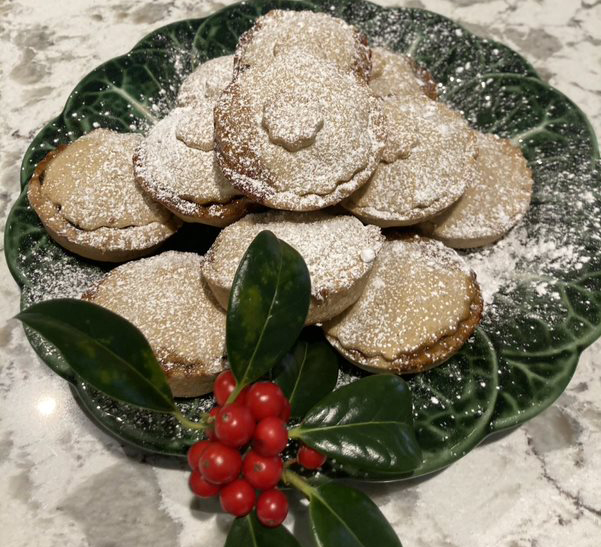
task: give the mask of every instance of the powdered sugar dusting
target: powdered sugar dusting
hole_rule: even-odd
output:
[[[403,97],[388,98],[387,103],[393,106],[385,109],[386,115],[394,120],[387,123],[387,127],[399,135],[397,140],[403,143],[397,154],[384,156],[392,162],[381,161],[372,177],[366,185],[343,202],[343,206],[366,221],[385,226],[397,226],[414,224],[443,210],[461,197],[469,180],[474,177],[475,155],[474,136],[462,116],[445,105],[431,100],[424,96],[410,95]],[[402,152],[408,149],[408,155]]]
[[[279,56],[267,67],[252,67],[242,72],[223,94],[215,110],[216,147],[220,164],[227,178],[242,192],[274,208],[293,210],[313,210],[337,203],[364,183],[373,171],[381,154],[385,138],[380,106],[365,84],[358,82],[352,75],[343,73],[333,64],[296,49],[283,56]],[[274,114],[285,115],[289,122],[302,128],[300,135],[317,133],[314,137],[306,139],[301,147],[282,147],[265,126],[279,126]],[[282,101],[305,105],[296,111],[297,118],[291,119],[284,107],[274,112],[268,106],[278,104]]]
[[[73,255],[67,254],[52,244],[44,246],[36,246],[29,250],[28,254],[20,258],[27,261],[27,283],[23,289],[22,307],[26,307],[36,303],[58,298],[78,298],[104,275],[105,271],[103,268],[75,259]],[[46,358],[60,358],[60,352],[51,344],[35,332],[30,333],[32,341],[36,346],[37,351],[41,351]]]
[[[126,228],[134,226],[143,226],[150,223],[166,221],[171,215],[162,207],[143,196],[135,184],[132,163],[133,152],[142,139],[138,134],[124,134],[102,129],[97,129],[73,142],[53,159],[45,170],[41,192],[60,208],[60,215],[82,230],[92,231],[101,228]]]
[[[563,297],[562,292],[566,284],[585,276],[591,264],[596,258],[596,250],[601,244],[601,208],[595,180],[598,176],[597,171],[588,171],[583,157],[584,171],[576,176],[572,171],[541,170],[539,179],[535,179],[535,205],[526,216],[537,215],[542,221],[521,223],[502,239],[491,246],[465,252],[465,258],[476,272],[483,292],[487,320],[493,329],[501,318],[507,319],[512,313],[534,315],[550,325],[563,320],[566,313],[555,310],[551,313],[544,311],[555,302],[559,304]],[[533,298],[527,305],[520,292],[526,288]],[[537,196],[538,192],[546,198],[543,204]],[[565,222],[567,216],[579,219]],[[583,192],[587,184],[589,189]]]
[[[484,300],[490,314],[496,314],[499,310],[493,305],[496,294],[502,289],[507,298],[520,283],[530,283],[539,296],[557,295],[557,290],[552,288],[561,280],[553,276],[571,270],[577,272],[590,262],[591,256],[576,243],[565,245],[551,234],[541,234],[537,237],[530,237],[525,227],[517,227],[507,236],[493,245],[464,255],[466,259],[475,272],[483,293]]]
[[[238,265],[248,246],[261,230],[270,230],[278,237],[296,249],[303,257],[307,265],[311,278],[311,295],[320,302],[333,293],[345,292],[367,275],[382,245],[383,238],[378,227],[366,226],[352,216],[335,216],[324,212],[310,213],[269,212],[260,214],[251,214],[223,230],[208,253],[203,269],[203,274],[215,284],[230,289]]]
[[[373,93],[377,96],[383,97],[391,95],[403,96],[410,95],[423,96],[425,92],[424,89],[428,84],[416,74],[415,67],[410,57],[393,52],[380,47],[372,47],[372,72],[370,82],[370,87]]]
[[[178,106],[194,106],[199,102],[204,102],[207,100],[214,102],[231,81],[233,77],[233,55],[228,55],[211,59],[203,63],[185,78],[179,90],[177,97],[177,102]]]
[[[175,136],[189,147],[195,148],[207,152],[212,152],[214,148],[214,139],[213,104],[208,101],[199,101],[192,107],[177,110],[179,114],[175,130]]]
[[[327,14],[308,11],[295,11],[273,10],[257,20],[254,27],[241,37],[236,53],[237,62],[240,67],[270,65],[277,56],[286,57],[291,51],[299,48],[314,57],[334,63],[337,67],[345,72],[353,72],[367,82],[371,66],[369,49],[364,37],[356,28],[341,19],[332,17]]]
[[[522,218],[529,206],[532,189],[532,177],[526,161],[519,149],[506,140],[502,140],[493,135],[487,135],[477,132],[477,156],[475,175],[465,193],[455,205],[439,216],[430,220],[424,227],[427,232],[453,247],[475,247],[497,240]]]
[[[387,241],[378,257],[364,292],[355,305],[341,315],[325,325],[326,335],[345,349],[350,350],[361,364],[374,364],[371,358],[391,363],[404,361],[407,354],[434,343],[441,338],[456,332],[460,323],[470,316],[470,308],[475,296],[471,273],[463,260],[456,253],[439,242],[416,237]]]
[[[29,252],[28,258],[30,265],[28,272],[28,279],[26,295],[26,303],[30,305],[36,303],[58,298],[78,298],[96,282],[104,276],[105,272],[103,268],[76,260],[72,255],[65,255],[58,258],[56,254],[36,249]]]
[[[225,314],[212,298],[208,288],[202,279],[200,271],[204,258],[193,253],[169,251],[153,257],[131,262],[114,269],[94,288],[91,300],[123,316],[139,328],[146,337],[157,356],[166,370],[188,363],[202,365],[206,374],[216,373],[223,368],[225,349]]]
[[[194,214],[197,204],[225,203],[238,194],[223,177],[215,163],[213,150],[208,152],[190,147],[176,137],[176,129],[182,118],[191,112],[186,108],[176,108],[166,117],[155,125],[138,150],[138,161],[136,165],[136,175],[144,179],[146,185],[152,189],[152,194],[160,200],[178,198],[182,201],[179,205],[182,213]]]

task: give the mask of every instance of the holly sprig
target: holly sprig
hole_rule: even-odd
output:
[[[234,279],[227,313],[226,344],[228,359],[235,382],[225,403],[232,403],[256,381],[268,375],[279,386],[289,402],[292,417],[299,424],[287,430],[289,438],[311,453],[325,456],[348,475],[361,479],[395,479],[412,472],[421,462],[421,451],[413,429],[411,395],[406,383],[400,377],[389,375],[368,376],[333,391],[337,378],[338,358],[329,345],[302,332],[310,301],[310,278],[306,265],[298,252],[270,232],[264,230],[252,242],[241,261]],[[215,411],[191,419],[180,412],[174,400],[163,372],[143,334],[127,320],[95,304],[75,299],[57,299],[35,304],[18,314],[17,318],[40,334],[58,349],[74,372],[83,380],[113,398],[148,410],[172,414],[186,429],[198,431],[198,441],[212,434],[215,421]],[[361,491],[332,481],[316,480],[292,457],[285,465],[281,474],[281,483],[297,490],[308,499],[312,531],[318,544],[325,547],[400,546],[399,539],[376,505]],[[225,547],[263,547],[300,545],[284,526],[268,527],[261,524],[254,510],[234,520]]]

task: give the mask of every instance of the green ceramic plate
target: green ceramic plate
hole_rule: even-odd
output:
[[[532,206],[524,222],[502,241],[492,247],[464,253],[479,275],[488,301],[483,323],[469,343],[445,365],[408,379],[414,394],[415,417],[425,460],[413,477],[445,467],[468,452],[491,433],[521,424],[541,412],[562,393],[574,372],[580,353],[601,334],[601,274],[598,151],[595,137],[583,113],[571,101],[539,79],[533,68],[518,54],[498,43],[479,38],[444,17],[419,9],[387,9],[362,1],[341,1],[334,5],[319,0],[310,2],[258,1],[229,7],[208,18],[178,22],[155,31],[137,44],[131,52],[101,65],[82,80],[69,97],[62,113],[42,129],[30,146],[23,161],[21,183],[25,187],[35,165],[58,144],[68,142],[98,126],[143,132],[172,108],[181,79],[203,60],[232,52],[239,37],[259,15],[275,8],[320,10],[328,12],[362,28],[373,43],[411,54],[440,81],[442,98],[463,112],[474,127],[510,138],[520,144],[534,172],[535,184]],[[7,220],[5,250],[11,272],[22,288],[23,305],[55,296],[77,296],[108,267],[82,260],[56,246],[45,233],[23,193]],[[118,438],[153,452],[182,455],[192,440],[171,417],[140,411],[112,401],[77,381],[61,357],[40,338],[28,333],[33,348],[52,369],[72,383],[74,392],[94,420]],[[216,235],[216,229],[189,225],[170,242],[169,247],[204,252]],[[209,396],[181,403],[182,410],[191,416],[213,404]],[[342,368],[341,381],[347,381],[358,374],[351,366]]]

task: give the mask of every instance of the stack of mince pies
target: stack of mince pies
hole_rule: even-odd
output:
[[[348,361],[371,372],[417,373],[444,362],[466,342],[480,321],[484,303],[474,274],[455,250],[493,244],[519,222],[528,209],[532,190],[532,174],[519,148],[507,140],[472,129],[461,114],[438,99],[438,87],[429,73],[409,57],[381,48],[370,48],[366,36],[358,29],[328,14],[275,10],[262,17],[240,39],[234,55],[215,58],[200,65],[181,85],[175,108],[143,136],[98,129],[51,153],[39,164],[29,184],[29,200],[51,237],[69,251],[94,260],[126,263],[112,270],[82,297],[125,316],[143,331],[166,373],[174,396],[196,396],[210,391],[213,377],[227,366],[225,351],[225,312],[236,268],[249,244],[260,231],[268,229],[303,255],[311,276],[312,290],[307,325],[321,325],[328,340]],[[146,259],[185,223],[200,223],[223,228],[206,255],[169,251]]]

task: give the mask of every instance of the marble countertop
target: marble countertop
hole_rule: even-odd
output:
[[[197,503],[187,489],[187,475],[179,465],[162,458],[143,458],[97,429],[84,415],[71,396],[68,385],[42,364],[27,343],[20,324],[10,319],[19,309],[19,291],[0,256],[0,544],[4,547],[141,547],[222,547],[230,517],[216,511],[217,505]],[[559,545],[590,547],[599,545],[601,521],[601,341],[584,352],[574,378],[557,403],[523,427],[478,448],[446,470],[427,479],[365,488],[394,526],[406,547],[549,547]],[[184,18],[205,16],[223,5],[219,2],[192,0],[102,0],[0,0],[0,227],[18,194],[19,163],[31,139],[44,123],[59,112],[70,90],[86,73],[105,60],[128,51],[143,35],[164,24]],[[597,0],[412,0],[400,5],[423,7],[451,17],[478,34],[500,40],[523,54],[545,78],[575,101],[589,117],[598,135],[601,131],[601,2]],[[308,537],[306,510],[299,504],[297,521],[290,523],[301,537]]]

